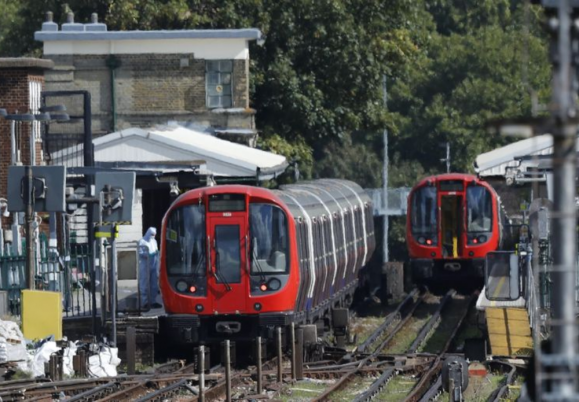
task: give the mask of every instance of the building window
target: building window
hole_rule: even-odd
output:
[[[206,62],[206,82],[207,104],[207,108],[225,108],[232,107],[232,88],[231,84],[232,78],[232,72],[233,64],[232,60],[212,60]]]

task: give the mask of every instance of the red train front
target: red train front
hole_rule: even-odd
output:
[[[361,188],[350,181],[325,180],[273,190],[239,185],[225,185],[192,190],[179,197],[170,208],[162,223],[160,286],[167,315],[165,321],[172,342],[214,344],[221,340],[248,341],[259,335],[272,340],[275,327],[287,328],[291,324],[311,324],[322,329],[330,322],[332,309],[345,306],[350,300],[357,283],[357,271],[368,261],[374,248],[371,202]]]
[[[489,184],[472,175],[462,174],[443,174],[425,178],[412,189],[408,198],[407,228],[406,235],[413,278],[417,280],[449,276],[458,277],[466,276],[482,279],[484,275],[484,266],[486,253],[499,249],[502,239],[502,209],[496,192]]]

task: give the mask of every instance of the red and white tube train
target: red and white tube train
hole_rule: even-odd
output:
[[[237,341],[252,340],[258,335],[272,339],[275,327],[286,327],[291,324],[316,324],[318,328],[331,325],[332,309],[348,306],[358,281],[358,272],[369,260],[375,247],[371,200],[357,184],[342,180],[318,180],[303,184],[283,186],[279,191],[241,185],[223,185],[192,190],[180,196],[170,207],[163,220],[161,242],[160,286],[166,312],[165,324],[173,342],[210,344],[226,339]]]
[[[407,225],[406,234],[413,280],[422,280],[430,278],[469,277],[480,279],[484,278],[484,266],[487,253],[499,249],[504,241],[506,217],[497,193],[489,184],[472,175],[464,174],[443,174],[425,178],[412,188],[408,198]]]

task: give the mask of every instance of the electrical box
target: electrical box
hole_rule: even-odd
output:
[[[22,290],[22,313],[23,333],[26,338],[32,340],[45,338],[53,334],[56,341],[62,339],[62,293],[56,292],[33,290]]]

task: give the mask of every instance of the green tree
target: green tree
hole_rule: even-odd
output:
[[[0,0],[0,55],[4,54],[9,55],[17,53],[19,49],[19,41],[15,41],[10,37],[10,33],[19,29],[22,25],[22,20],[20,16],[20,10],[22,5],[19,0]]]
[[[444,155],[444,150],[439,147],[440,143],[447,141],[451,143],[453,171],[470,171],[476,155],[505,144],[509,139],[489,135],[485,127],[487,121],[499,118],[530,116],[532,112],[531,96],[536,95],[540,101],[545,102],[549,95],[549,82],[550,72],[545,41],[537,32],[537,13],[533,10],[527,23],[530,28],[526,34],[522,21],[524,13],[521,8],[513,8],[505,26],[505,14],[488,12],[489,16],[476,20],[478,24],[468,25],[463,21],[473,19],[468,10],[460,14],[457,7],[452,7],[452,23],[444,22],[443,34],[435,32],[428,46],[428,61],[423,65],[411,67],[407,80],[397,80],[393,93],[392,109],[399,114],[395,131],[399,135],[394,141],[394,152],[399,152],[402,158],[419,161],[426,171],[444,171],[444,164],[439,161]],[[499,9],[505,6],[505,1],[481,2]],[[451,28],[458,32],[446,33]]]

